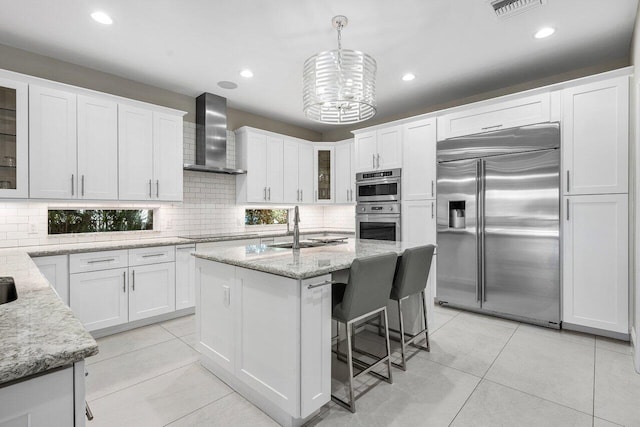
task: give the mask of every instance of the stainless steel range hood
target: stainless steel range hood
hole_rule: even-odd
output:
[[[245,174],[246,170],[231,168],[227,168],[227,140],[226,136],[227,130],[226,103],[226,98],[208,93],[204,93],[196,98],[196,160],[195,164],[184,164],[184,170],[197,171],[212,173],[235,174]]]

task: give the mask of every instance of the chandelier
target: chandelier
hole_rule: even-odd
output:
[[[376,113],[375,89],[376,61],[368,54],[358,51],[342,49],[341,40],[341,32],[348,22],[347,17],[339,15],[332,18],[332,23],[338,34],[338,49],[334,50],[321,52],[307,59],[304,64],[303,73],[303,102],[305,115],[311,120],[331,124],[347,124],[360,122],[372,118]]]

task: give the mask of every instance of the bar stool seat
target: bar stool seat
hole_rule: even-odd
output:
[[[406,249],[397,265],[393,283],[389,298],[397,302],[400,329],[399,336],[402,362],[399,364],[392,362],[394,366],[396,366],[406,371],[406,346],[410,344],[423,350],[430,351],[425,290],[435,248],[435,245],[426,245],[407,249]],[[424,320],[424,329],[413,335],[405,333],[402,308],[402,301],[415,294],[420,294],[423,322]],[[425,334],[426,342],[425,346],[418,345],[414,342],[424,333]]]
[[[355,413],[354,379],[368,373],[392,383],[392,379],[389,337],[386,306],[393,281],[397,260],[397,256],[394,252],[380,255],[355,259],[350,267],[348,283],[333,283],[332,288],[332,319],[338,322],[338,336],[340,323],[345,324],[347,346],[346,359],[349,374],[348,387],[348,401],[343,400],[332,394],[333,401]],[[384,319],[384,325],[386,345],[386,355],[371,364],[365,362],[353,357],[352,332],[354,323],[375,315],[382,315]],[[388,375],[385,377],[372,371],[377,367],[386,363]],[[354,376],[354,363],[362,370]],[[340,360],[339,337],[336,352]]]

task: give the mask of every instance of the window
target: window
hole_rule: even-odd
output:
[[[83,233],[126,231],[153,230],[153,210],[124,209],[120,210],[84,209],[79,209],[75,210],[48,210],[48,234],[52,235],[57,234]]]
[[[258,225],[281,224],[288,224],[288,209],[245,209],[245,225]]]

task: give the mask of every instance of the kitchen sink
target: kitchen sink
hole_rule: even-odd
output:
[[[300,248],[310,248],[324,246],[326,245],[322,243],[310,242],[300,242],[299,245]],[[282,243],[272,244],[268,245],[268,247],[279,248],[292,249],[293,245],[293,242],[289,242],[287,243]]]
[[[0,277],[0,305],[14,301],[18,298],[17,292],[13,278],[9,277]]]

